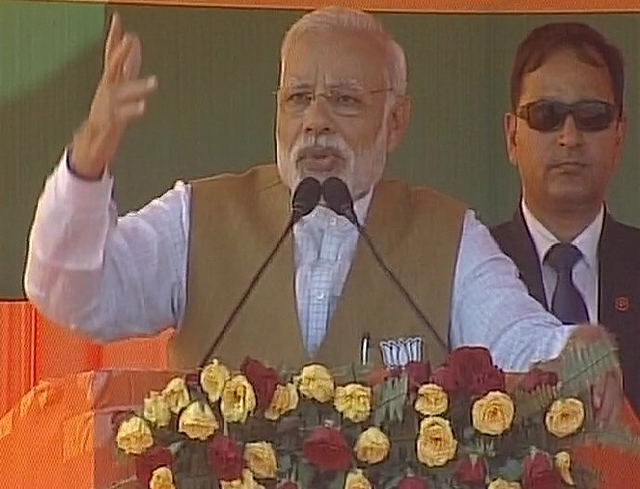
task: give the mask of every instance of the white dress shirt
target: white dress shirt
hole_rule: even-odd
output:
[[[138,211],[119,217],[112,197],[113,179],[107,174],[98,182],[84,181],[72,175],[66,167],[66,151],[46,184],[38,203],[30,236],[24,283],[27,296],[41,311],[55,322],[81,332],[99,342],[154,335],[170,325],[180,325],[185,309],[190,193],[188,185],[178,181],[173,188]],[[509,371],[527,370],[531,362],[554,358],[559,354],[574,326],[564,326],[528,294],[513,262],[502,253],[485,226],[478,221],[471,210],[465,216],[453,283],[449,339],[450,349],[465,345],[482,345],[490,349],[496,364]],[[357,241],[357,232],[342,218],[337,218],[320,207],[294,227],[297,301],[302,333],[309,351],[314,351],[324,335],[332,310],[332,304],[341,292]],[[369,203],[368,198],[355,205],[360,219],[364,218]]]
[[[573,281],[576,287],[581,294],[586,304],[590,322],[595,324],[599,323],[599,279],[598,246],[602,230],[604,218],[604,205],[591,224],[580,233],[572,242],[581,252],[582,256],[574,266],[572,274]],[[544,263],[544,258],[549,249],[555,244],[560,242],[531,212],[522,200],[521,206],[524,219],[536,249],[539,263],[541,267],[542,277],[547,303],[551,304],[553,294],[557,281],[557,272],[551,267]]]

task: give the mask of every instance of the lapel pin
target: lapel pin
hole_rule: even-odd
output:
[[[619,296],[615,298],[615,309],[620,312],[624,312],[628,310],[630,305],[628,296]]]

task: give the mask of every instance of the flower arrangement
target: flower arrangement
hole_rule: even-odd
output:
[[[618,365],[610,346],[604,342],[570,349],[563,358],[558,374],[534,368],[507,390],[505,373],[495,366],[487,349],[467,346],[451,352],[445,363],[432,371],[428,363],[409,362],[405,367],[382,372],[363,366],[349,366],[331,370],[320,364],[308,364],[297,372],[279,371],[248,357],[236,372],[215,359],[197,373],[174,378],[161,391],[149,393],[140,411],[118,412],[113,419],[117,452],[135,458],[136,478],[141,489],[260,489],[264,488],[391,489],[487,488],[492,489],[552,489],[572,486],[588,489],[598,483],[598,475],[572,461],[571,448],[586,441],[611,442],[623,448],[640,451],[640,440],[619,427],[596,429],[586,382]]]

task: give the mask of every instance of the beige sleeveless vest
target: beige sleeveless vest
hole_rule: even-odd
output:
[[[293,237],[290,233],[213,356],[235,369],[247,354],[273,366],[297,368],[312,361],[335,367],[359,361],[361,339],[366,332],[371,336],[371,361],[380,366],[379,341],[403,337],[422,337],[425,345],[424,354],[433,364],[442,362],[447,352],[415,315],[396,288],[378,265],[363,239],[359,239],[350,271],[323,342],[314,358],[309,357],[304,347],[297,316]],[[259,267],[285,228],[289,218],[290,192],[280,181],[275,164],[255,167],[242,175],[222,175],[192,182],[186,309],[183,324],[171,339],[169,347],[169,369],[190,369],[198,365]],[[402,182],[383,180],[375,188],[365,226],[379,253],[436,329],[437,335],[447,344],[453,277],[465,210],[464,205],[427,188],[412,189]]]

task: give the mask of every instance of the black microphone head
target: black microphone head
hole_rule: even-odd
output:
[[[292,212],[291,219],[294,224],[304,216],[310,213],[318,204],[321,194],[321,186],[318,180],[312,177],[305,177],[298,185],[293,193],[292,202]]]
[[[333,176],[326,179],[322,185],[322,194],[328,206],[335,212],[340,215],[345,217],[350,221],[357,226],[359,225],[353,206],[353,200],[349,190],[345,182],[338,178]]]

